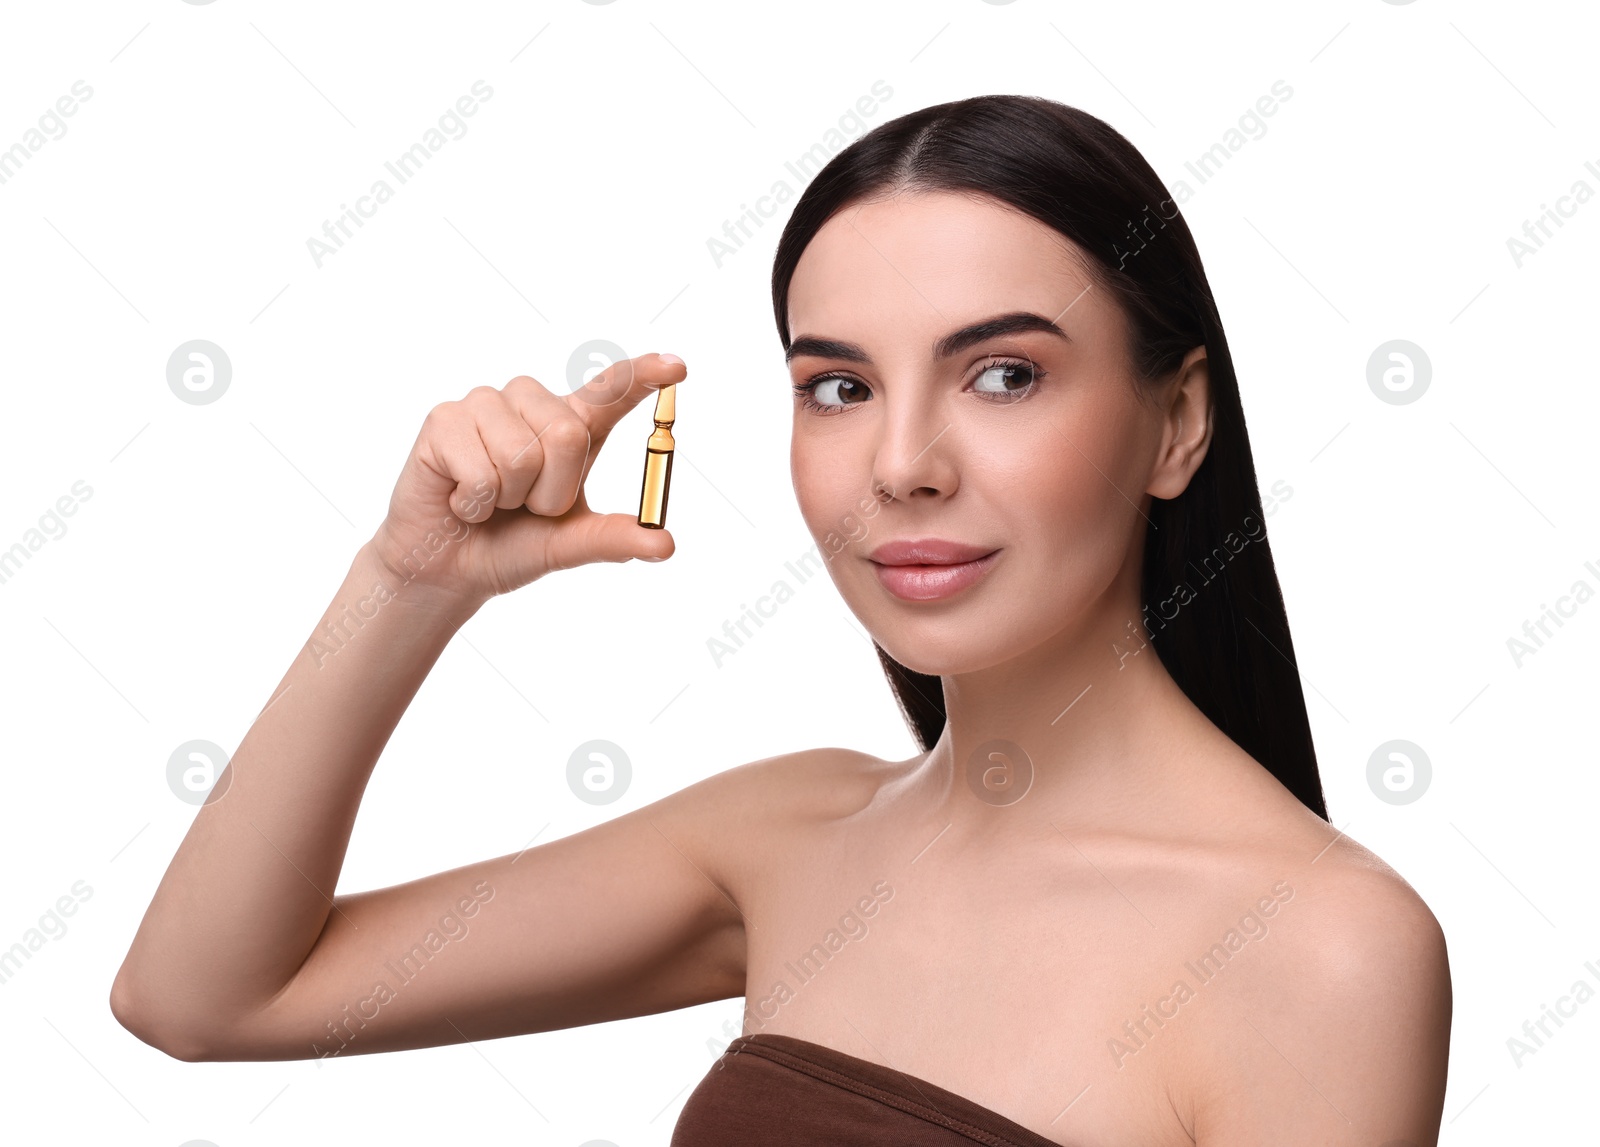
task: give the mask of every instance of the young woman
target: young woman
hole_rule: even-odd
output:
[[[488,598],[587,562],[671,557],[671,534],[588,508],[582,482],[618,419],[687,369],[670,354],[622,362],[569,396],[523,376],[433,408],[400,475],[386,519],[360,551],[316,632],[364,620],[332,659],[309,648],[291,665],[171,862],[111,990],[115,1016],[143,1040],[183,1060],[254,1060],[385,1051],[538,1032],[745,996],[745,1029],[685,1103],[673,1143],[971,1143],[1027,1145],[1435,1144],[1444,1095],[1451,998],[1445,941],[1428,907],[1392,869],[1329,824],[1228,346],[1192,235],[1156,175],[1126,139],[1091,115],[1036,97],[986,96],[923,109],[877,128],[832,159],[802,194],[777,248],[774,309],[796,392],[791,452],[795,496],[840,593],[871,636],[922,751],[897,762],[826,746],[745,764],[571,837],[394,887],[331,897],[364,788],[387,738],[445,644]],[[805,682],[806,705],[851,704],[855,681]],[[439,949],[470,915],[471,942]]]

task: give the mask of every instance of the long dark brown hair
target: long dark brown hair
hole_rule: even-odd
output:
[[[1213,409],[1213,437],[1206,456],[1179,497],[1151,501],[1142,572],[1142,595],[1147,607],[1165,601],[1196,572],[1210,579],[1168,619],[1147,609],[1147,626],[1132,640],[1147,639],[1183,692],[1211,721],[1321,818],[1328,818],[1281,589],[1265,533],[1264,514],[1231,355],[1198,249],[1173,199],[1136,147],[1106,123],[1078,109],[1036,96],[987,95],[931,106],[884,123],[846,147],[821,169],[797,201],[777,246],[772,276],[774,310],[783,347],[789,349],[787,303],[790,280],[806,246],[827,220],[846,205],[898,191],[953,191],[988,195],[1049,225],[1088,254],[1095,287],[1110,291],[1129,317],[1131,359],[1137,376],[1149,384],[1170,377],[1192,347],[1205,346]],[[940,738],[946,719],[941,679],[906,668],[873,643],[909,727],[925,752]],[[1241,531],[1259,537],[1232,554],[1222,550],[1224,539]]]

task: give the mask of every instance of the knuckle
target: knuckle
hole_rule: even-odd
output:
[[[547,447],[571,453],[587,450],[590,443],[590,436],[587,427],[576,418],[557,420],[550,425],[541,437]]]
[[[503,472],[523,474],[536,473],[543,467],[546,446],[529,432],[526,443],[513,454],[496,460]]]
[[[542,392],[546,389],[535,379],[527,375],[519,375],[509,381],[504,389],[507,393],[524,392]]]

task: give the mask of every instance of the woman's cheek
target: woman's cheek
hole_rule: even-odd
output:
[[[856,503],[841,482],[836,469],[831,474],[826,466],[814,472],[807,466],[801,465],[793,470],[799,509],[811,535],[819,545],[830,544],[835,547],[856,540],[850,535],[860,532],[851,513]]]
[[[1075,570],[1096,584],[1109,578],[1120,565],[1127,547],[1127,517],[1136,514],[1137,501],[1130,502],[1109,469],[1100,469],[1081,452],[1069,448],[1054,455],[1052,464],[1044,474],[1036,470],[1031,479],[1024,480],[1033,487],[1032,496],[1026,500],[1026,521],[1015,522],[1011,528],[1044,549],[1047,562],[1058,568]]]
[[[812,454],[797,441],[791,449],[791,478],[797,504],[803,519],[814,538],[820,539],[819,524],[822,517],[821,508],[827,501],[826,493],[818,488],[818,483],[822,475],[811,461]]]

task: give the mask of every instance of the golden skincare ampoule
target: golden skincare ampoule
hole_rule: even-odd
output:
[[[639,525],[650,528],[664,528],[671,469],[675,443],[671,430],[675,417],[675,384],[659,389],[653,417],[655,428],[648,440],[638,521]]]

